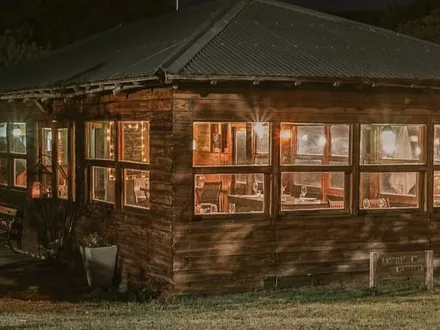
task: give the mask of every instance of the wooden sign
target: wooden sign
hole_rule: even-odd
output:
[[[370,289],[376,289],[378,286],[378,280],[381,279],[416,278],[423,278],[425,287],[429,290],[433,288],[433,250],[426,250],[428,251],[416,252],[392,253],[384,253],[370,252],[370,279],[369,283]]]

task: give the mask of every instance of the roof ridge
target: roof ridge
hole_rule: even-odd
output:
[[[411,36],[396,31],[373,25],[356,21],[343,17],[332,14],[327,13],[316,10],[303,7],[289,3],[284,2],[279,0],[251,0],[263,3],[270,4],[286,9],[300,12],[322,18],[337,21],[348,23],[361,27],[372,29],[397,36],[422,43],[428,46],[439,48],[440,45],[433,42]]]
[[[222,31],[227,27],[230,23],[252,0],[231,0],[229,5],[227,6],[227,10],[222,12],[222,14],[211,20],[209,24],[205,24],[199,33],[174,54],[171,58],[164,62],[163,69],[166,72],[178,73],[180,71],[208,44]]]

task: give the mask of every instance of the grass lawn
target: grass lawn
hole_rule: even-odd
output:
[[[28,301],[8,299],[0,300],[0,328],[34,329],[38,328],[51,329],[69,328],[76,329],[238,329],[363,329],[371,328],[394,329],[440,329],[440,288],[428,293],[410,284],[397,287],[384,288],[381,295],[372,298],[364,288],[348,288],[335,285],[315,288],[294,289],[222,296],[218,297],[194,297],[180,298],[175,304],[166,306],[155,301],[145,302],[126,302],[89,300],[81,303],[62,303]]]

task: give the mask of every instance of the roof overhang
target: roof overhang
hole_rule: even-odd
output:
[[[166,81],[171,84],[182,82],[188,83],[191,82],[205,82],[213,84],[229,82],[249,82],[254,85],[258,85],[264,83],[287,83],[297,87],[307,83],[318,84],[325,84],[337,87],[344,85],[364,85],[374,87],[388,87],[403,88],[426,89],[440,90],[440,81],[434,80],[406,79],[393,79],[377,78],[355,77],[346,78],[340,77],[305,77],[271,76],[255,76],[233,75],[190,75],[166,74]]]
[[[101,81],[78,84],[71,84],[63,86],[57,86],[29,89],[0,93],[0,100],[6,100],[43,99],[47,99],[68,98],[108,92],[116,94],[124,91],[142,88],[146,88],[150,85],[160,83],[160,79],[155,76],[148,76],[150,77],[145,77],[121,79]]]

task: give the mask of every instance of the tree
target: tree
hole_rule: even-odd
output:
[[[436,43],[440,44],[440,33],[439,35],[440,27],[440,9],[437,9],[425,16],[417,19],[402,23],[397,27],[397,31],[403,34],[405,34]]]
[[[32,38],[32,32],[24,29],[16,29],[12,30],[8,29],[0,37],[0,67],[8,67],[16,65],[22,62],[42,55],[48,48],[38,45]]]

